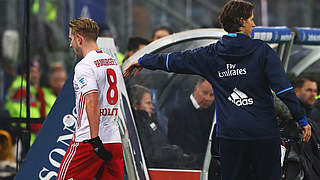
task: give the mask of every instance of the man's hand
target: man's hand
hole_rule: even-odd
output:
[[[305,142],[308,142],[310,140],[311,136],[311,127],[309,124],[300,128],[302,128],[303,137],[303,141]]]
[[[99,136],[96,137],[88,140],[84,140],[83,143],[90,143],[92,145],[95,152],[100,158],[106,161],[110,161],[112,158],[112,153],[109,151],[105,149]]]
[[[134,69],[137,68],[137,70],[134,75],[135,78],[137,75],[143,68],[138,62],[138,60],[134,61],[124,72],[123,75],[125,78],[130,76]]]

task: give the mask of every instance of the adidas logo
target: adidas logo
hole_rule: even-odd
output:
[[[238,89],[236,88],[234,88],[232,93],[231,94],[228,98],[228,100],[229,100],[237,106],[240,107],[238,106],[243,106],[252,105],[254,102],[252,98],[250,98],[244,93]]]

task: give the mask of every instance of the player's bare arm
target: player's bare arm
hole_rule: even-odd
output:
[[[98,94],[96,91],[95,93],[91,93],[85,96],[86,106],[86,110],[88,118],[90,128],[90,132],[91,138],[93,138],[97,137],[99,132],[100,114],[100,110],[98,100]]]

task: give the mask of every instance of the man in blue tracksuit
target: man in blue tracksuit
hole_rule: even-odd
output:
[[[166,54],[147,54],[129,66],[124,73],[125,77],[129,76],[135,68],[138,68],[137,74],[144,67],[152,70],[159,69],[170,72],[189,74],[197,74],[207,79],[212,85],[214,90],[217,118],[217,136],[219,139],[219,149],[221,157],[221,164],[222,180],[244,180],[247,178],[249,166],[254,166],[258,180],[281,180],[280,155],[280,140],[279,129],[274,110],[271,90],[275,92],[280,99],[288,106],[295,119],[297,119],[304,135],[304,141],[309,141],[311,134],[311,128],[306,119],[305,114],[285,73],[278,56],[266,43],[260,40],[255,40],[250,38],[252,29],[255,25],[253,19],[253,6],[251,3],[239,0],[232,0],[227,3],[219,16],[219,20],[223,27],[229,34],[222,37],[218,42],[202,48],[181,52],[177,52]]]

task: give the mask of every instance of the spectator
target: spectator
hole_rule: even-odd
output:
[[[7,93],[7,91],[12,82],[14,78],[15,72],[15,68],[13,67],[13,63],[7,58],[0,58],[0,72],[2,75],[2,76],[0,75],[0,85],[1,83],[0,90],[0,103],[4,103],[5,101],[5,97]]]
[[[8,90],[8,92],[6,98],[7,101],[5,106],[6,108],[9,112],[11,117],[19,117],[21,111],[21,117],[26,117],[26,82],[24,77],[25,75],[23,72],[23,74],[19,76],[13,81]],[[30,111],[31,117],[38,118],[40,117],[40,112],[37,101],[36,96],[37,98],[37,87],[39,87],[40,79],[40,67],[39,62],[35,61],[33,61],[30,65]],[[20,110],[20,97],[21,99],[23,104]]]
[[[51,77],[50,78],[50,87],[52,90],[52,92],[55,96],[59,96],[58,95],[61,91],[67,78],[67,74],[65,70],[62,65],[55,65],[55,66],[51,68],[50,72],[49,72]]]
[[[9,111],[11,117],[20,117],[20,113],[21,113],[21,117],[26,117],[26,81],[24,77],[25,75],[24,73],[20,76],[19,76],[14,80],[9,88],[7,96],[7,102],[5,106],[8,111]],[[40,94],[37,92],[40,88],[40,65],[38,61],[32,61],[30,65],[30,77],[29,75],[30,83],[30,116],[33,118],[41,118],[40,111],[41,106],[38,100],[39,98],[40,100]],[[20,98],[22,102],[23,103],[20,110]]]
[[[319,123],[320,111],[317,111],[318,106],[317,102],[314,97],[315,97],[317,89],[317,83],[312,78],[308,77],[298,77],[294,83],[295,89],[296,94],[302,105],[307,113],[308,121],[312,128],[312,135],[310,141],[306,143],[290,143],[284,144],[287,149],[286,153],[289,155],[285,161],[286,162],[285,166],[286,170],[285,173],[286,179],[298,179],[302,176],[305,179],[319,179],[319,174],[317,173],[320,169],[319,162],[320,164],[320,158],[318,155],[319,151],[318,147],[320,138],[320,129]],[[275,96],[275,108],[277,117],[281,130],[281,136],[285,138],[299,139],[301,133],[299,129],[294,121],[290,121],[293,117],[288,108],[280,99]]]
[[[317,82],[311,78],[309,77],[298,77],[295,82],[294,85],[294,89],[296,93],[297,96],[301,102],[306,112],[306,116],[310,119],[312,108],[316,100],[317,92]]]
[[[58,95],[62,89],[67,77],[67,75],[65,71],[62,66],[63,65],[56,65],[52,67],[49,72],[49,88],[43,87],[45,88],[42,88],[44,93],[44,97],[46,105],[46,115],[48,115]]]
[[[169,35],[172,34],[172,30],[168,27],[166,26],[162,26],[160,27],[155,29],[152,34],[153,34],[152,37],[152,41],[153,41],[157,40],[161,38]]]
[[[128,50],[125,57],[123,61],[124,62],[137,51],[141,49],[150,43],[149,42],[149,41],[143,38],[139,37],[132,37],[129,39],[128,46]]]
[[[179,168],[187,166],[192,162],[192,158],[188,155],[183,153],[182,149],[176,145],[169,144],[167,138],[161,130],[158,123],[156,114],[153,111],[154,107],[151,100],[150,90],[144,86],[138,85],[133,85],[129,90],[129,94],[132,106],[134,113],[135,120],[144,152],[147,163],[149,167],[176,168]]]
[[[174,108],[169,118],[168,126],[168,138],[170,143],[179,145],[186,153],[195,154],[199,154],[203,158],[205,153],[212,125],[214,114],[214,108],[213,104],[214,100],[213,91],[211,84],[206,80],[204,78],[200,78],[197,82],[194,88],[193,92],[187,100],[179,107]]]
[[[298,77],[294,83],[294,89],[298,98],[305,110],[309,123],[312,128],[312,133],[311,140],[303,145],[303,146],[299,148],[304,150],[299,155],[300,160],[304,169],[304,173],[305,179],[320,179],[320,159],[319,155],[320,133],[320,128],[319,124],[320,120],[320,117],[317,111],[319,104],[316,104],[317,88],[317,82],[313,78],[305,76],[301,76],[303,77]]]
[[[319,128],[320,126],[320,98],[316,100],[313,107],[311,114],[311,119],[318,124]]]
[[[17,118],[21,117],[26,119],[26,84],[25,75],[23,72],[22,75],[18,76],[12,83],[9,88],[6,98],[7,101],[5,105],[6,110],[8,110],[10,117]],[[41,74],[40,69],[40,65],[38,61],[32,61],[29,67],[30,69],[30,115],[31,118],[46,118],[46,113],[45,109],[46,107],[43,90],[40,84],[40,78]],[[35,138],[41,127],[41,124],[37,123],[38,124],[32,123],[31,126],[31,145]],[[20,130],[20,127],[26,128],[26,123],[19,123],[19,125],[15,122],[13,122],[12,125]]]
[[[0,104],[0,129],[4,130],[9,132],[11,136],[13,141],[11,142],[14,144],[15,135],[14,130],[11,124],[11,121],[9,112],[5,109],[3,104],[1,102]]]

